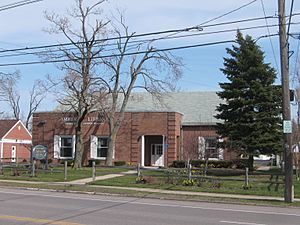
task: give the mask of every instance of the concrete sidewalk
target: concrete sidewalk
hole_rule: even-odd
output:
[[[104,180],[114,178],[119,177],[130,174],[135,174],[138,172],[131,170],[128,171],[119,173],[120,174],[109,174],[101,176],[97,176],[96,175],[95,180],[92,179],[94,178],[87,178],[73,181],[65,182],[64,183],[72,184],[76,184],[81,185],[87,184],[91,182],[100,180]]]

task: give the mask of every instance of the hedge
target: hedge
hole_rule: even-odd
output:
[[[236,159],[234,160],[209,160],[208,163],[208,167],[211,168],[230,168],[245,169],[245,167],[249,167],[249,163],[247,159]],[[205,167],[205,160],[191,160],[190,162],[193,167],[201,168]],[[186,161],[180,160],[176,160],[172,163],[171,167],[178,168],[182,168],[186,167]]]

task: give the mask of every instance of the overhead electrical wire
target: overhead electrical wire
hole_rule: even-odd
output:
[[[9,49],[0,50],[0,53],[9,52],[20,51],[24,51],[38,49],[46,49],[58,47],[68,46],[72,46],[74,44],[70,43],[62,43],[60,44],[53,44],[37,46],[26,47]],[[268,16],[266,17],[260,17],[237,20],[219,23],[207,25],[202,26],[202,28],[207,28],[211,27],[229,25],[239,23],[249,22],[254,21],[268,19],[272,19],[279,18],[276,16]],[[148,36],[160,34],[175,32],[181,31],[189,29],[191,30],[191,26],[190,28],[167,30],[163,31],[146,33],[138,34],[134,34],[130,37],[134,38]],[[120,37],[116,37],[96,40],[96,42],[102,42],[112,40],[128,38],[128,36],[124,36]],[[86,42],[84,42],[78,42],[75,44],[82,44]],[[300,15],[300,13],[296,13],[293,15]]]
[[[229,29],[227,30],[223,30],[207,32],[195,34],[191,34],[178,36],[170,37],[167,39],[172,39],[186,37],[197,36],[204,35],[221,33],[228,32],[234,32],[237,30],[235,29]],[[267,25],[262,25],[260,26],[256,26],[250,27],[240,28],[241,32],[243,30],[256,29],[265,28],[266,26]],[[26,63],[12,63],[8,65],[4,64],[7,66],[11,65],[26,65]],[[274,34],[270,35],[267,35],[259,37],[256,41],[261,38],[273,36],[277,35],[279,34]],[[52,63],[57,62],[63,62],[64,60],[54,60],[50,61],[49,60],[49,64],[51,61]],[[144,40],[140,40],[138,41],[133,41],[129,43],[131,43],[135,42],[139,43],[141,41],[146,41]],[[276,24],[272,25],[268,25],[270,27],[275,27],[278,25]],[[106,50],[104,51],[109,51],[116,50],[116,48],[112,49]],[[24,53],[27,54],[38,54],[36,53]],[[57,58],[61,58],[64,56],[59,57],[58,55]],[[300,22],[298,23],[292,23],[295,24],[300,24]],[[133,45],[129,47],[134,47],[134,45]],[[4,55],[7,57],[10,55]],[[56,51],[61,51],[59,50],[53,50]],[[17,53],[20,54],[25,54],[23,53]],[[0,54],[0,57],[3,57],[3,55],[1,56]],[[41,61],[43,62],[41,63],[47,63],[45,62]],[[147,39],[150,40],[154,40],[152,39]],[[32,64],[30,61],[29,65],[30,64]],[[38,63],[33,63],[33,64],[37,64]],[[110,45],[114,45],[116,44],[112,44]],[[44,52],[46,51],[42,51],[42,53]],[[71,50],[70,48],[69,50]],[[130,54],[132,54],[131,52]]]
[[[199,24],[200,26],[211,22],[226,16],[231,14],[244,8],[252,4],[258,0],[254,0],[241,6],[235,9],[221,15],[211,19]]]
[[[44,1],[42,0],[23,0],[25,1],[21,1],[5,5],[1,6],[0,7],[0,11],[3,11],[15,8],[26,5],[39,2]]]
[[[144,54],[148,52],[151,53],[159,52],[172,51],[185,49],[201,47],[208,46],[223,44],[228,43],[233,43],[236,41],[234,40],[226,40],[224,41],[212,42],[200,44],[190,45],[180,46],[176,47],[172,47],[160,49],[156,49],[145,51],[136,52],[132,52],[121,54],[115,54],[99,56],[94,57],[95,59],[108,58],[120,56],[126,56]],[[60,60],[54,60],[36,61],[26,62],[12,63],[0,64],[0,67],[10,66],[25,65],[46,64],[51,63],[57,63],[70,62],[75,60],[69,59],[62,59]]]
[[[131,38],[137,38],[147,36],[155,35],[159,35],[167,33],[177,33],[186,32],[194,30],[201,31],[205,28],[208,28],[218,26],[223,26],[238,23],[257,21],[263,19],[266,21],[266,26],[259,26],[242,28],[239,30],[258,29],[263,27],[267,27],[269,33],[268,37],[271,37],[269,27],[276,26],[278,25],[269,25],[266,19],[270,19],[279,18],[276,16],[266,16],[264,7],[263,0],[261,0],[264,13],[264,17],[251,18],[245,19],[205,25],[206,24],[216,20],[237,11],[250,5],[258,0],[254,0],[226,13],[192,27],[181,29],[177,29],[169,30],[147,33],[137,34],[133,34]],[[74,45],[73,43],[61,43],[63,44],[46,45],[21,48],[9,49],[0,50],[0,53],[9,52],[34,50],[39,49],[56,48],[58,47]],[[194,34],[160,37],[152,39],[145,40],[143,41],[160,40],[165,40],[179,38],[195,36],[213,34],[236,31],[236,29],[230,29],[224,30],[206,32]],[[0,64],[0,66],[25,65],[34,64],[73,61],[69,59],[62,59],[60,60],[54,60],[34,62],[14,63],[4,64]],[[156,51],[168,51],[168,49],[171,51],[181,49],[196,47],[206,46],[215,42],[203,44],[195,45],[191,45],[155,50]],[[37,2],[44,0],[28,0],[14,3],[4,6],[0,6],[0,10],[6,7],[16,7],[22,5]],[[24,52],[13,55],[6,55],[6,57],[28,55],[36,54],[45,52],[44,50],[39,52]],[[122,36],[96,40],[96,42],[102,42],[106,41],[127,38],[130,36]],[[117,56],[117,54],[112,55],[98,56],[103,58]],[[135,40],[128,43],[133,43],[135,42],[140,44],[143,40]],[[127,55],[141,54],[144,52],[137,52],[135,53],[131,52]],[[78,42],[75,44],[82,44],[87,42]],[[65,50],[71,50],[76,48],[74,47]],[[276,56],[272,45],[274,57]],[[110,49],[104,51],[111,51],[116,49]],[[296,13],[293,15],[300,15],[300,13]],[[51,50],[54,51],[62,51],[60,50]],[[275,58],[276,66],[277,64],[276,58]],[[115,44],[108,44],[110,45],[116,45]],[[0,57],[4,57],[2,54]]]
[[[130,41],[128,42],[129,44],[136,43],[135,45],[131,45],[130,47],[138,46],[141,42],[157,41],[162,40],[178,39],[183,38],[191,37],[208,35],[217,34],[223,33],[236,32],[237,29],[223,29],[225,30],[220,30],[207,32],[203,32],[194,34],[179,35],[170,37],[160,37],[152,39],[146,39]],[[11,54],[0,55],[0,58],[9,57],[15,57],[27,55],[39,55],[45,53],[49,53],[49,50],[42,50],[44,51],[31,52],[27,52]],[[238,29],[241,31],[256,29],[262,29],[267,27],[266,25],[262,25],[258,26],[244,27]],[[256,41],[261,38],[274,36],[279,34],[273,34],[275,35],[270,35],[260,36]],[[117,48],[113,48],[111,49],[107,49],[102,51],[106,52],[108,51],[117,50]],[[75,50],[78,48],[73,47],[64,50],[68,50],[67,51]],[[113,43],[109,43],[105,45],[108,46],[114,46],[117,44]],[[277,27],[279,25],[275,24],[271,24],[273,25],[268,25],[268,27]],[[60,51],[62,50],[58,49],[57,50],[53,50],[51,51],[52,53],[57,52],[62,52]],[[296,22],[292,24],[300,24],[300,22]]]
[[[228,25],[233,24],[247,22],[255,21],[265,19],[270,19],[277,18],[277,16],[267,16],[263,17],[260,17],[244,19],[240,20],[230,21],[214,24],[206,25],[202,27],[204,28],[218,26]],[[60,44],[46,45],[40,46],[26,47],[20,48],[8,49],[0,50],[0,53],[6,52],[17,51],[24,51],[42,48],[46,48],[61,47],[63,46],[74,45],[70,43],[62,43]],[[138,37],[152,35],[165,33],[166,31],[161,31],[160,32],[144,33],[145,34],[134,35],[132,36],[133,38]],[[177,29],[175,30],[171,30],[167,31],[168,32],[176,32],[179,30]],[[112,38],[113,39],[121,38],[126,38],[126,36],[122,37]],[[295,13],[294,16],[296,16],[300,15],[300,13]],[[101,40],[97,40],[100,41],[104,41],[108,40],[103,39]],[[192,29],[190,28],[186,28],[183,30]],[[80,42],[77,42],[77,44],[80,44]]]
[[[278,72],[279,70],[279,68],[276,56],[274,47],[270,34],[271,33],[269,27],[268,21],[269,20],[265,19],[266,26],[269,37],[270,44],[271,46],[272,52],[274,59],[275,65]],[[261,0],[261,4],[263,12],[263,13],[266,19],[266,13],[265,9],[264,2],[265,1]]]
[[[239,7],[235,9],[225,13],[221,15],[208,20],[199,24],[198,26],[202,26],[211,22],[219,19],[226,16],[231,14],[244,8],[248,6],[257,1],[258,0],[254,0],[250,2]],[[179,33],[182,33],[180,32],[176,32],[178,33],[167,35],[166,37],[174,36],[175,35]]]
[[[289,20],[288,24],[287,35],[287,42],[288,44],[289,37],[290,27],[292,18],[292,14],[294,5],[294,0],[292,0],[290,10]]]

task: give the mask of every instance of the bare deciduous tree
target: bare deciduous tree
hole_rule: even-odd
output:
[[[130,33],[128,28],[124,22],[122,14],[118,22],[121,26],[121,28],[115,27],[114,32],[117,36],[117,49],[111,58],[103,58],[102,61],[107,67],[109,72],[108,76],[101,78],[102,83],[108,91],[110,102],[107,112],[110,134],[108,152],[106,160],[106,164],[110,166],[112,165],[115,148],[117,134],[124,118],[126,108],[133,89],[142,89],[159,98],[160,94],[167,91],[174,90],[175,86],[174,85],[181,75],[181,67],[182,65],[180,59],[173,56],[170,52],[158,51],[153,46],[153,41],[142,43],[135,45],[130,45],[130,41],[134,38],[134,33]]]
[[[28,110],[27,115],[25,118],[25,124],[26,128],[30,128],[31,126],[31,119],[34,112],[36,112],[42,102],[45,98],[49,90],[49,87],[46,86],[44,81],[40,80],[35,80],[31,90],[29,93],[29,106]]]
[[[25,124],[26,128],[30,129],[31,119],[33,113],[37,110],[41,103],[44,99],[46,95],[47,91],[44,84],[41,80],[35,80],[31,90],[29,93],[28,111],[22,110],[20,106],[20,100],[21,96],[18,90],[18,83],[20,78],[20,74],[17,70],[17,72],[10,74],[1,74],[0,81],[0,101],[6,101],[12,111],[13,118],[18,119],[22,119]],[[22,114],[25,115],[23,119]]]
[[[103,50],[104,41],[99,41],[99,38],[103,38],[106,34],[105,26],[109,23],[98,19],[101,14],[100,6],[105,0],[99,1],[92,5],[85,6],[83,0],[75,0],[76,5],[73,9],[69,11],[67,16],[60,16],[54,13],[50,14],[46,12],[46,18],[53,26],[47,30],[50,34],[63,34],[66,39],[72,44],[72,47],[64,46],[60,46],[60,55],[55,52],[47,54],[47,57],[56,58],[63,58],[67,61],[58,67],[67,73],[64,77],[54,82],[57,86],[58,99],[59,103],[75,113],[75,158],[74,169],[82,167],[83,144],[82,133],[82,127],[83,121],[95,104],[97,99],[95,93],[102,92],[103,87],[100,85],[96,75],[98,71],[97,68],[100,63],[97,59]],[[72,26],[77,22],[80,24],[78,29]],[[90,24],[92,20],[95,24]]]
[[[19,103],[20,99],[20,95],[17,89],[17,83],[20,78],[20,74],[18,70],[16,72],[9,74],[1,73],[0,82],[0,101],[3,101],[7,103],[11,109],[13,113],[13,117],[16,119],[20,119],[20,107]]]
[[[152,46],[153,42],[141,43],[133,46],[128,43],[133,39],[134,35],[129,33],[128,28],[125,24],[122,16],[119,22],[121,29],[112,24],[113,30],[110,34],[115,34],[117,37],[111,40],[117,40],[116,46],[116,50],[107,48],[113,43],[99,39],[99,37],[105,37],[108,32],[108,22],[99,21],[100,13],[100,6],[105,0],[99,1],[93,5],[87,6],[83,5],[84,0],[75,0],[77,6],[70,12],[68,16],[60,17],[55,14],[46,14],[46,17],[54,26],[48,30],[50,33],[63,34],[72,45],[69,49],[61,45],[60,49],[63,54],[51,53],[46,57],[63,58],[67,61],[59,68],[67,72],[62,81],[64,93],[60,92],[60,96],[59,103],[76,113],[75,130],[76,141],[75,144],[75,168],[81,167],[83,151],[82,134],[82,122],[90,110],[94,108],[96,103],[104,110],[109,124],[109,130],[110,134],[109,143],[109,147],[106,164],[111,166],[115,149],[116,137],[123,120],[128,101],[132,91],[136,88],[143,89],[156,96],[167,90],[173,90],[175,81],[181,76],[181,62],[169,52],[158,51]],[[80,28],[77,29],[72,26],[76,20],[80,22]],[[100,55],[104,50],[109,52],[111,57]],[[103,95],[107,100],[105,103],[101,102]],[[94,18],[95,24],[89,24]],[[98,74],[100,70],[103,74]]]

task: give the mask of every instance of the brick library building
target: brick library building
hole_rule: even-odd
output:
[[[165,94],[159,102],[147,93],[133,93],[128,104],[124,120],[117,135],[116,145],[114,155],[114,161],[124,161],[129,164],[134,165],[139,163],[142,166],[170,166],[174,160],[203,159],[205,155],[209,151],[209,158],[213,160],[230,160],[233,156],[224,149],[219,147],[218,142],[222,141],[218,136],[215,129],[217,120],[214,117],[216,107],[221,101],[215,92],[180,92]],[[48,147],[48,156],[55,161],[64,160],[70,160],[74,158],[75,148],[75,137],[74,114],[70,112],[39,112],[34,114],[33,119],[33,131],[32,136],[33,146],[38,145],[44,145]],[[103,120],[100,112],[94,111],[87,116],[83,122],[83,127],[82,131],[84,147],[83,161],[86,166],[90,160],[101,160],[105,161],[108,148],[108,139],[109,131],[107,122]]]

